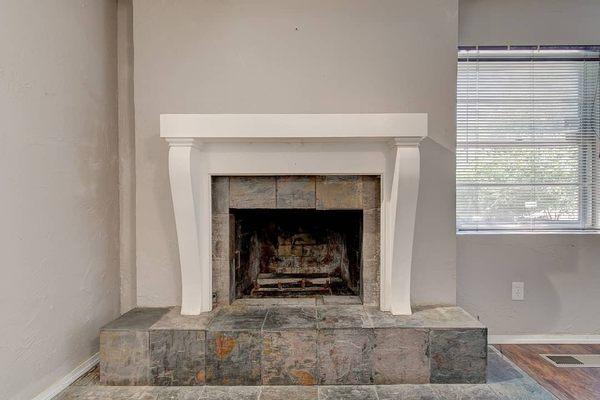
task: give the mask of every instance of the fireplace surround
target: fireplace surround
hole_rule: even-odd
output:
[[[380,282],[380,202],[380,176],[364,175],[340,175],[310,176],[212,176],[212,271],[213,305],[227,305],[239,298],[290,297],[302,297],[323,295],[354,296],[362,304],[379,306]]]
[[[213,176],[297,176],[370,175],[379,177],[381,184],[380,235],[379,308],[397,315],[411,313],[410,296],[413,238],[419,183],[420,158],[418,144],[427,134],[427,114],[161,114],[161,136],[169,143],[169,173],[179,249],[181,273],[181,314],[194,315],[211,310],[213,306],[213,277],[211,184]]]

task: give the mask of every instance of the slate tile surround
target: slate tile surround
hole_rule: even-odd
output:
[[[212,176],[212,244],[213,296],[215,305],[230,305],[236,296],[234,279],[231,275],[234,253],[232,246],[234,242],[235,224],[230,209],[305,209],[328,210],[363,210],[362,220],[363,230],[361,251],[362,255],[361,296],[363,305],[378,306],[380,299],[380,246],[381,185],[379,176],[371,175],[340,175],[328,176],[310,175],[303,176]]]
[[[270,306],[233,304],[196,316],[181,316],[179,308],[165,309],[135,309],[101,329],[100,378],[103,383],[113,385],[350,385],[445,383],[485,383],[487,355],[487,329],[459,307],[433,307],[418,309],[410,316],[395,316],[372,307],[357,305],[309,305],[302,301],[295,306],[285,305],[274,306],[270,301]]]

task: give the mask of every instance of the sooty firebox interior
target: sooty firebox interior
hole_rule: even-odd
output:
[[[233,262],[236,298],[251,297],[298,297],[320,295],[360,295],[361,270],[362,210],[307,210],[287,209],[283,210],[265,209],[231,209],[235,222],[235,233]]]

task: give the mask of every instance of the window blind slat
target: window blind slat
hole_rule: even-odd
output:
[[[457,210],[457,230],[470,230],[509,229],[513,230],[576,229],[580,230],[600,228],[600,216],[598,212],[600,168],[599,153],[600,118],[600,54],[597,50],[591,51],[554,50],[482,51],[476,50],[459,50],[457,94],[457,154],[456,158]]]

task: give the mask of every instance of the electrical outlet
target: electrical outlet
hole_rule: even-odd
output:
[[[512,300],[517,300],[519,301],[524,300],[524,282],[512,282]]]

